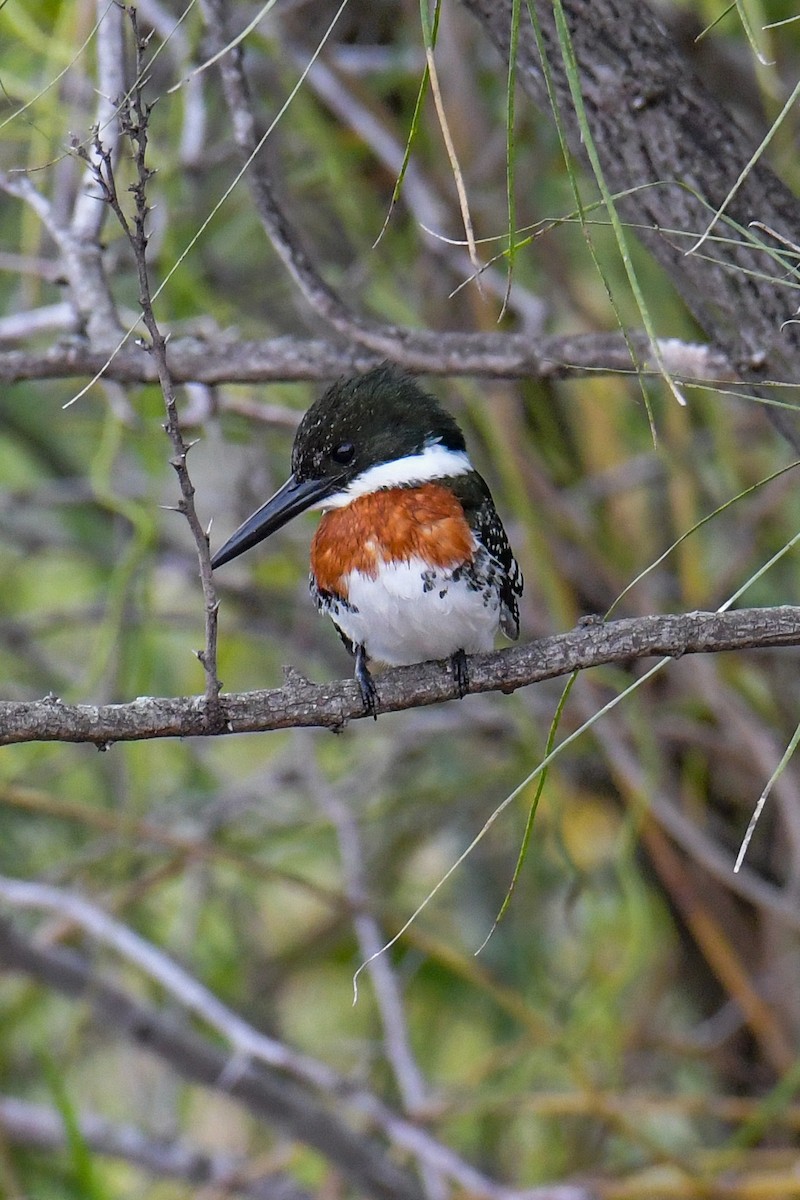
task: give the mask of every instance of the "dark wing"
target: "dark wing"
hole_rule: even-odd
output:
[[[476,471],[454,477],[447,481],[462,504],[468,521],[478,540],[485,548],[493,564],[498,568],[501,605],[501,626],[505,635],[515,641],[519,633],[519,613],[517,599],[523,592],[523,577],[508,540],[506,532],[495,506],[489,489],[482,477]]]
[[[349,653],[354,656],[357,648],[352,641],[343,631],[336,619],[341,607],[348,607],[346,600],[342,597],[332,592],[320,589],[317,584],[313,571],[308,578],[309,590],[312,598],[319,612],[330,617],[339,636]]]

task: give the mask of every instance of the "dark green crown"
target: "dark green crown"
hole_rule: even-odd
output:
[[[454,451],[465,451],[465,440],[454,418],[410,376],[387,362],[361,376],[338,380],[308,409],[297,430],[292,455],[292,466],[295,477],[302,480],[337,475],[352,480],[372,466],[418,454],[427,446],[438,443]]]

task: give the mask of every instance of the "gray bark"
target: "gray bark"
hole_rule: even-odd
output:
[[[32,702],[0,701],[0,745],[31,741],[89,742],[104,750],[114,742],[164,737],[208,736],[301,727],[323,727],[337,730],[366,715],[358,684],[350,680],[316,684],[287,668],[284,688],[220,696],[219,721],[211,718],[202,696],[175,698],[140,697],[126,704],[68,705],[54,697]],[[727,612],[698,612],[608,621],[587,619],[570,632],[469,659],[468,693],[498,691],[509,693],[534,683],[609,663],[624,663],[641,658],[800,645],[800,607],[785,606]],[[430,662],[393,669],[375,677],[381,714],[456,699],[459,693],[449,662]]]
[[[672,39],[643,0],[563,0],[578,67],[587,119],[611,192],[655,183],[618,202],[624,220],[647,228],[637,234],[667,272],[691,313],[742,379],[767,398],[771,393],[756,386],[770,380],[800,386],[800,323],[790,323],[798,308],[798,291],[785,283],[786,270],[767,252],[781,244],[762,232],[750,230],[764,245],[759,249],[746,235],[751,222],[759,221],[793,244],[800,240],[800,203],[762,160],[755,165],[725,210],[740,229],[739,233],[727,222],[719,222],[715,232],[735,240],[733,246],[707,241],[699,254],[685,254],[693,240],[666,231],[686,231],[699,237],[725,200],[758,144],[702,85]],[[573,154],[587,162],[558,39],[551,0],[535,0],[533,7],[539,20],[558,105]],[[520,86],[539,107],[551,113],[541,61],[527,7],[523,3],[516,69]],[[462,0],[477,18],[505,61],[508,55],[512,0]],[[771,407],[770,415],[796,448],[800,448],[800,416]],[[800,403],[797,387],[778,391],[777,400]]]

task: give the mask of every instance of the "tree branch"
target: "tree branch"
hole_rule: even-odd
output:
[[[232,1072],[229,1056],[192,1032],[97,977],[82,957],[69,951],[42,948],[22,938],[8,921],[0,919],[0,961],[7,969],[20,970],[67,995],[84,999],[106,1029],[115,1029],[136,1044],[171,1064],[182,1076],[196,1083],[226,1092],[255,1114],[316,1149],[333,1163],[353,1184],[379,1200],[424,1200],[415,1180],[390,1161],[378,1146],[348,1130],[335,1115],[328,1114],[320,1102],[304,1088],[257,1064],[242,1063]]]
[[[357,1188],[378,1200],[424,1200],[424,1195],[414,1177],[393,1162],[390,1156],[369,1136],[353,1132],[315,1093],[262,1064],[240,1061],[232,1063],[229,1056],[189,1029],[98,977],[84,958],[71,951],[40,947],[20,935],[9,921],[0,918],[0,966],[23,972],[66,995],[85,1000],[104,1028],[117,1030],[134,1043],[173,1066],[185,1079],[225,1093],[258,1117],[286,1131],[291,1136],[317,1150]],[[358,1112],[380,1125],[396,1147],[426,1157],[426,1161],[448,1173],[463,1189],[485,1200],[592,1200],[592,1193],[582,1186],[560,1185],[519,1191],[493,1182],[418,1127],[398,1115],[377,1099],[356,1088],[342,1096],[340,1102],[351,1098]]]
[[[515,334],[445,332],[438,334],[439,352],[434,360],[427,345],[418,347],[412,332],[405,342],[404,367],[412,372],[440,376],[479,376],[493,378],[560,379],[591,373],[615,374],[632,370],[630,352],[622,334],[596,333],[534,338]],[[169,340],[169,365],[173,382],[215,384],[313,380],[320,381],[367,370],[383,361],[386,355],[351,344],[288,335],[251,342],[222,334],[215,338],[181,337]],[[150,353],[130,343],[110,358],[82,342],[63,343],[44,350],[24,349],[0,352],[0,382],[11,383],[33,379],[93,377],[101,372],[105,377],[123,383],[158,382],[158,371]],[[735,377],[727,359],[712,347],[665,338],[658,343],[667,369],[683,381],[701,383],[732,382]],[[657,375],[646,336],[637,332],[629,335],[645,373]]]
[[[322,1063],[291,1049],[276,1039],[261,1033],[224,1004],[183,967],[158,947],[83,897],[67,890],[32,881],[9,878],[0,875],[0,900],[16,908],[50,911],[71,922],[100,944],[107,946],[158,984],[183,1008],[202,1019],[208,1026],[228,1041],[238,1059],[262,1062],[303,1083],[323,1089],[335,1090],[340,1078]]]
[[[573,631],[489,654],[472,656],[469,661],[469,693],[505,692],[603,664],[624,663],[641,658],[800,645],[800,607],[782,606],[720,613],[700,612],[626,619],[605,623],[600,619],[582,622]],[[52,696],[37,702],[0,701],[0,744],[39,741],[88,742],[104,749],[115,742],[167,737],[206,736],[215,732],[206,724],[204,696],[176,698],[141,697],[129,703],[105,705],[65,705]],[[260,732],[295,727],[324,727],[336,730],[365,715],[360,689],[353,679],[315,684],[289,669],[283,688],[221,695],[222,733]],[[385,713],[456,699],[458,694],[448,663],[424,663],[390,670],[376,678],[379,711]]]
[[[207,1152],[181,1141],[153,1137],[132,1126],[116,1124],[97,1114],[84,1112],[77,1116],[77,1126],[81,1138],[94,1153],[128,1162],[158,1177],[182,1180],[196,1186],[210,1188],[219,1194],[244,1196],[252,1200],[311,1200],[311,1194],[297,1184],[288,1173],[256,1174],[251,1163],[228,1154]],[[63,1115],[54,1109],[10,1096],[0,1096],[0,1133],[11,1144],[46,1150],[67,1150],[68,1142]]]

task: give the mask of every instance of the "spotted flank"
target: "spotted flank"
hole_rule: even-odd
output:
[[[474,526],[475,533],[495,569],[494,578],[499,591],[501,603],[500,618],[500,627],[505,636],[515,641],[519,635],[519,620],[518,599],[523,589],[523,579],[521,571],[511,549],[505,530],[490,497],[475,511]]]

